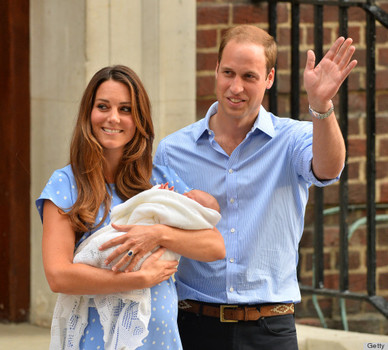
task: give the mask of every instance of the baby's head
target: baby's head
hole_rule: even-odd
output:
[[[200,190],[194,189],[192,190],[183,194],[183,195],[197,202],[203,206],[218,211],[216,212],[220,212],[220,207],[217,200],[211,195],[208,193]]]
[[[197,189],[193,189],[193,190],[183,193],[183,195],[195,201],[205,207],[215,210],[220,213],[220,207],[217,200],[211,195],[208,193]],[[164,183],[166,184],[162,184],[157,188],[162,189],[166,189],[172,191],[174,191],[174,186],[169,187],[169,183]]]

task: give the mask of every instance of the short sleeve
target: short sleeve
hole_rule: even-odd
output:
[[[153,169],[151,180],[151,184],[154,185],[163,184],[168,182],[170,186],[174,186],[174,191],[182,194],[191,190],[192,188],[188,187],[182,179],[178,176],[174,170],[168,167],[154,164]]]
[[[70,166],[55,171],[50,178],[43,190],[40,196],[35,203],[40,216],[43,222],[43,208],[44,200],[48,200],[52,201],[55,205],[64,211],[69,211],[72,206],[75,202],[77,194],[77,191],[75,182]]]

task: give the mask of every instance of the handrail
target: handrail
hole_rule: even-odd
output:
[[[349,227],[348,240],[350,240],[354,232],[360,227],[367,223],[367,217],[364,216],[354,221]],[[349,330],[346,312],[346,306],[343,298],[339,298],[340,306],[342,323],[345,331]],[[323,327],[327,329],[327,325],[315,294],[313,294],[313,304],[316,310],[319,319]],[[384,315],[388,318],[388,304],[384,298],[381,299],[376,308]],[[327,215],[332,215],[336,214],[340,212],[340,206],[328,208],[323,211],[324,216]],[[388,214],[380,214],[376,216],[376,222],[388,222]],[[364,205],[353,205],[349,206],[349,210],[361,209],[365,209],[367,207]],[[388,209],[388,204],[377,204],[376,207],[380,209]],[[313,276],[314,274],[314,265],[313,267]]]
[[[379,7],[377,6],[365,3],[361,5],[361,7],[372,15],[378,21],[385,27],[388,28],[388,13],[387,13]]]

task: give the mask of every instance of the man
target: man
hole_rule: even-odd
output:
[[[221,42],[216,69],[216,86],[217,102],[211,106],[205,118],[165,138],[158,147],[154,162],[171,167],[190,186],[211,193],[218,201],[221,207],[222,220],[217,226],[224,238],[227,258],[207,264],[185,258],[181,259],[176,277],[180,305],[179,326],[184,349],[239,349],[292,350],[298,348],[294,320],[294,306],[301,298],[297,279],[298,245],[303,231],[305,207],[308,199],[308,188],[312,185],[325,186],[337,180],[344,165],[345,151],[344,141],[335,116],[331,100],[357,62],[351,58],[355,50],[351,39],[339,38],[315,68],[315,53],[308,51],[304,79],[313,123],[275,117],[261,106],[265,92],[273,85],[277,49],[273,38],[264,31],[252,25],[242,25],[229,29]]]

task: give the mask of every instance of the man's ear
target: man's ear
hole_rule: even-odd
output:
[[[275,70],[276,69],[272,68],[267,77],[267,84],[266,89],[270,89],[272,86],[274,82],[275,76]]]
[[[215,77],[217,80],[218,75],[219,63],[217,60],[217,63],[215,71]]]

